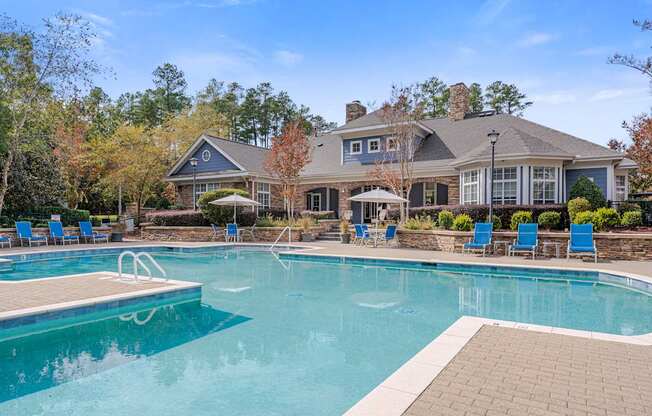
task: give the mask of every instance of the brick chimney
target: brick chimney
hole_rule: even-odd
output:
[[[468,87],[463,83],[457,83],[449,87],[450,94],[449,101],[448,118],[453,121],[463,120],[465,116],[469,111],[470,101],[469,103],[470,95]]]
[[[346,123],[347,123],[363,116],[366,115],[367,111],[366,107],[357,100],[353,100],[355,101],[346,104]]]

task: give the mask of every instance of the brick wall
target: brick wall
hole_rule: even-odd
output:
[[[594,235],[599,259],[616,260],[652,260],[652,234],[646,233],[596,233]],[[472,236],[472,232],[464,232],[440,230],[424,231],[398,230],[398,239],[401,247],[444,251],[461,251],[464,243],[468,242]],[[539,232],[540,245],[543,241],[555,241],[560,243],[560,255],[565,257],[569,234],[557,232]],[[500,231],[494,233],[493,241],[512,241],[517,237],[515,232]],[[498,247],[498,254],[504,254],[504,244]],[[552,255],[553,247],[549,247],[547,254]]]
[[[223,233],[220,233],[218,237],[214,239],[212,227],[192,227],[186,226],[182,227],[160,226],[154,226],[146,225],[141,228],[141,239],[151,241],[180,241],[195,242],[224,241]],[[272,242],[276,240],[284,227],[256,227],[255,232],[255,242]],[[292,228],[292,241],[296,242],[301,241],[302,230],[299,228]],[[312,232],[317,234],[326,231],[326,226],[321,225],[312,228]],[[244,241],[251,241],[248,234],[244,234]],[[287,231],[280,241],[287,241]]]

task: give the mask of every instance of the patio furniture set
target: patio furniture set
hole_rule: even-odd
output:
[[[60,242],[62,245],[75,243],[79,244],[81,241],[97,243],[98,242],[109,242],[109,235],[95,232],[94,233],[91,221],[79,221],[79,235],[74,235],[65,233],[63,225],[60,221],[48,221],[49,235],[33,234],[31,223],[27,221],[17,221],[15,224],[17,240],[22,247],[25,243],[30,247],[45,244],[46,246],[51,242],[56,245]],[[0,247],[12,247],[12,242],[10,237],[4,236],[0,236]]]

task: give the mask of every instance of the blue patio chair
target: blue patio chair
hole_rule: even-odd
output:
[[[16,229],[17,237],[22,247],[24,241],[27,241],[30,247],[32,246],[32,243],[36,243],[40,244],[45,243],[45,245],[48,245],[47,237],[40,235],[33,235],[32,232],[31,223],[27,221],[19,221],[15,223]]]
[[[370,235],[367,228],[366,224],[356,224],[354,225],[355,231],[354,244],[359,244],[363,245],[370,241]]]
[[[473,239],[463,245],[463,251],[481,251],[484,258],[486,255],[486,248],[491,245],[492,239],[492,235],[493,223],[475,223],[474,231],[474,235]]]
[[[567,259],[569,259],[571,255],[584,256],[593,256],[595,264],[597,262],[598,254],[594,239],[593,238],[593,224],[571,224],[569,241],[567,249]]]
[[[94,232],[91,221],[79,221],[80,234],[80,238],[86,241],[91,241],[95,243],[103,240],[108,243],[109,241],[109,234],[98,233]]]
[[[518,232],[517,237],[513,244],[509,246],[508,255],[512,256],[516,253],[522,252],[531,253],[534,260],[535,258],[535,254],[538,247],[538,224],[534,223],[522,223],[518,225]]]
[[[80,242],[79,236],[73,235],[69,235],[65,234],[64,229],[60,221],[49,221],[48,226],[50,233],[50,237],[56,246],[57,241],[61,241],[62,245],[65,245],[66,241],[71,243],[76,242],[78,245]]]
[[[11,239],[8,237],[4,236],[0,236],[0,248],[4,247],[6,244],[10,249],[11,247]]]
[[[396,240],[395,239],[396,235],[397,227],[395,224],[389,224],[386,229],[384,235],[380,235],[379,237],[379,241],[381,241],[386,245],[391,242]]]
[[[228,223],[225,232],[225,241],[227,242],[232,240],[234,242],[238,242],[239,240],[239,232],[237,224],[233,223]]]

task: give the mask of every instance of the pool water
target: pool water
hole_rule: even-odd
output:
[[[204,283],[201,300],[147,308],[139,312],[77,318],[63,325],[55,322],[30,334],[16,335],[0,330],[0,415],[340,415],[461,316],[470,315],[629,335],[652,332],[652,298],[644,293],[590,281],[520,279],[516,276],[450,272],[418,267],[407,268],[279,259],[267,251],[249,247],[182,253],[161,249],[152,253],[172,278]],[[0,279],[16,279],[116,269],[117,253],[15,263],[10,271],[0,272]]]

